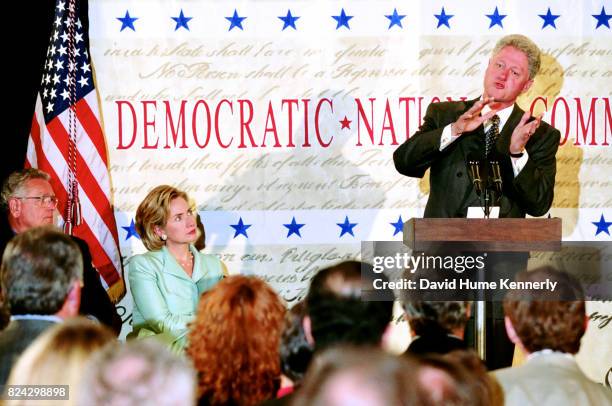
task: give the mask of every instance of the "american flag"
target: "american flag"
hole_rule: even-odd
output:
[[[96,89],[94,83],[89,48],[88,34],[84,29],[79,16],[77,0],[58,1],[55,7],[55,17],[39,90],[27,149],[26,166],[36,167],[51,175],[51,184],[60,201],[58,208],[66,232],[80,237],[88,243],[95,267],[101,275],[111,297],[117,300],[124,292],[124,285],[121,276],[121,263],[115,219],[111,203],[111,192],[105,139],[101,126]]]

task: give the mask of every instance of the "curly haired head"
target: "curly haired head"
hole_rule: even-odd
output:
[[[274,396],[280,375],[279,347],[285,312],[285,306],[279,297],[271,287],[259,278],[236,275],[224,279],[211,290],[203,294],[199,303],[196,318],[190,326],[188,353],[198,373],[198,395],[212,405],[226,404],[255,405]]]

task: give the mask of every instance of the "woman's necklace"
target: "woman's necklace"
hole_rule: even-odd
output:
[[[188,270],[191,269],[193,262],[193,254],[190,252],[188,256],[186,258],[182,259],[176,258],[177,262],[184,268]]]

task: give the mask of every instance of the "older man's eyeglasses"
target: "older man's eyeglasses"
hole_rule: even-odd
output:
[[[43,195],[45,196],[41,196],[19,197],[15,197],[16,199],[25,200],[35,200],[39,206],[46,207],[50,207],[54,208],[57,207],[58,203],[58,198],[55,196]]]

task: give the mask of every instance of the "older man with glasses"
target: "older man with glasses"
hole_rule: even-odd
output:
[[[50,177],[47,173],[34,168],[29,168],[14,172],[5,179],[1,194],[1,203],[6,212],[6,216],[1,216],[0,235],[0,250],[3,252],[8,241],[16,235],[32,228],[41,226],[54,224],[55,210],[58,204],[58,200],[49,181]],[[98,273],[92,266],[91,256],[86,242],[76,237],[71,236],[80,248],[83,259],[84,270],[83,275],[84,285],[81,294],[80,314],[92,317],[109,326],[118,334],[121,329],[122,321],[102,285]]]

